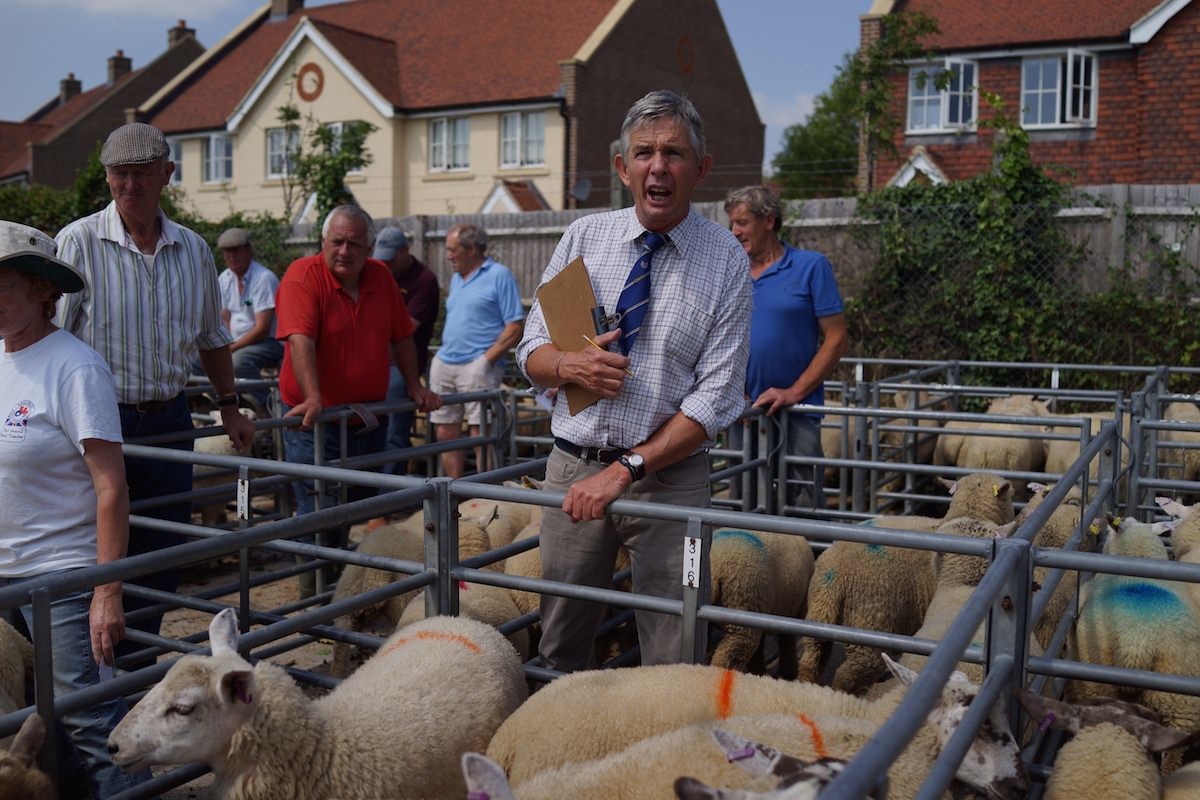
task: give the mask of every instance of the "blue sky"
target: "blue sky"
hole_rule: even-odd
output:
[[[206,47],[215,43],[262,3],[257,0],[0,0],[3,36],[0,57],[0,120],[22,120],[57,92],[59,81],[72,71],[87,90],[106,80],[107,58],[121,48],[136,68],[145,65],[166,47],[166,30],[184,18]],[[778,148],[785,126],[802,121],[812,108],[813,98],[827,88],[843,55],[858,44],[858,17],[869,9],[871,0],[717,0],[763,121],[767,124],[765,152],[767,162]],[[329,0],[307,0],[307,6],[322,5]]]

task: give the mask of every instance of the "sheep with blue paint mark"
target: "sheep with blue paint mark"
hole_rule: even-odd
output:
[[[1097,574],[1082,588],[1079,614],[1070,642],[1071,657],[1084,662],[1177,675],[1196,676],[1200,662],[1200,611],[1185,583],[1133,576]],[[1139,703],[1158,713],[1164,724],[1189,731],[1200,729],[1200,697],[1079,680],[1068,685],[1068,700],[1118,699]],[[1104,554],[1167,560],[1167,551],[1159,535],[1165,528],[1162,524],[1152,525],[1125,518],[1116,529],[1109,528]],[[1164,774],[1180,766],[1183,753],[1171,749],[1163,759]]]
[[[803,617],[806,604],[806,589],[813,574],[814,558],[811,548],[802,536],[732,528],[719,528],[713,532],[710,557],[711,571],[712,603],[723,607],[795,618]],[[763,672],[764,668],[762,647],[763,633],[761,629],[738,625],[723,625],[721,637],[710,657],[710,662],[717,667]],[[779,635],[780,674],[787,679],[797,675],[796,637]]]
[[[911,636],[921,626],[937,585],[932,553],[923,550],[839,541],[832,544],[817,560],[808,589],[807,620]],[[944,519],[925,517],[878,517],[865,523],[880,528],[933,532],[946,520],[961,518],[982,520],[1003,524],[1014,519],[1012,483],[992,473],[972,473],[951,484],[952,499]],[[833,688],[856,694],[866,691],[885,670],[878,648],[846,643],[844,660],[830,681]],[[811,682],[819,681],[830,655],[832,641],[805,637],[801,650],[799,678]]]

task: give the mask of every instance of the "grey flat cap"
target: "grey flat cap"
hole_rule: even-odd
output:
[[[221,249],[231,249],[249,245],[251,241],[251,235],[249,231],[241,228],[231,228],[224,231],[217,240],[217,246]]]
[[[409,246],[408,237],[402,229],[392,226],[384,227],[377,235],[374,248],[373,258],[387,262],[392,260],[398,250]]]
[[[84,288],[84,282],[74,268],[56,257],[56,244],[54,240],[36,228],[9,221],[0,221],[0,269],[15,269],[46,278],[65,293],[78,292]]]
[[[124,125],[111,132],[102,149],[100,160],[103,166],[110,167],[121,165],[146,164],[162,158],[169,153],[169,146],[163,133],[158,129],[148,124],[135,122]]]

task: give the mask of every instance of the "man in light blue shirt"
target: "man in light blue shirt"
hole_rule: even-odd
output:
[[[487,234],[481,227],[460,223],[449,230],[446,241],[446,253],[454,271],[451,281],[441,345],[431,364],[430,375],[431,388],[439,395],[496,389],[500,384],[508,351],[520,341],[523,330],[524,311],[515,279],[510,270],[486,255]],[[436,427],[436,440],[445,441],[461,437],[464,411],[471,436],[479,436],[483,404],[475,402],[444,407],[430,414],[430,420]],[[466,457],[461,450],[441,454],[443,470],[451,478],[463,477]],[[480,471],[486,470],[482,447],[476,447],[476,462]]]

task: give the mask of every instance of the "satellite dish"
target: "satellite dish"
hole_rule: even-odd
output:
[[[581,202],[587,199],[591,191],[592,185],[590,178],[584,177],[577,180],[569,192],[570,196]]]

